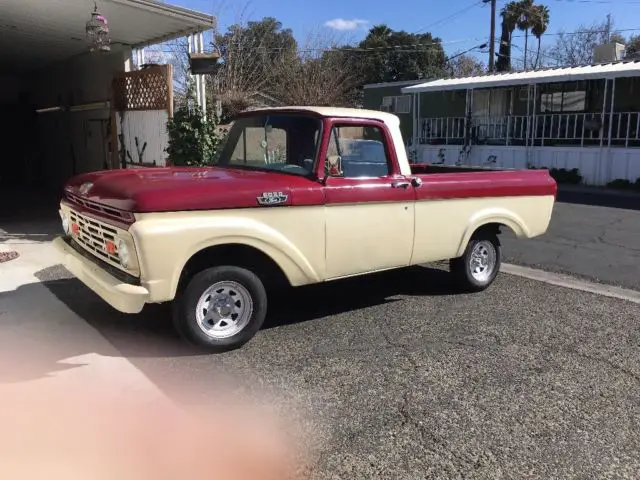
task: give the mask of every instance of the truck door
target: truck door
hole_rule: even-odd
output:
[[[412,256],[414,226],[415,191],[407,179],[399,174],[395,152],[391,138],[386,127],[380,122],[364,120],[337,120],[332,125],[325,156],[326,268],[327,279],[408,265]]]

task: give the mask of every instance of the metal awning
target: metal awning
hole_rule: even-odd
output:
[[[546,83],[601,79],[609,79],[623,77],[640,77],[640,61],[630,61],[628,62],[621,62],[573,67],[554,68],[510,73],[501,73],[460,78],[441,79],[402,88],[401,92],[406,94],[458,90],[465,90]]]
[[[88,51],[85,35],[85,25],[94,7],[94,0],[0,0],[0,72],[11,73],[21,73],[40,68],[45,65],[60,61]],[[99,11],[107,18],[112,43],[139,48],[211,29],[215,21],[214,16],[154,0],[96,0]]]

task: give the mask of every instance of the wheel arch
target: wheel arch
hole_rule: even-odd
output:
[[[195,249],[176,272],[172,284],[172,292],[174,296],[182,289],[187,281],[196,273],[206,268],[218,265],[232,265],[246,268],[256,274],[264,282],[265,286],[300,285],[314,281],[313,277],[285,253],[268,244],[262,244],[254,239],[234,238],[218,239],[218,243],[205,245]]]
[[[462,256],[470,240],[481,232],[492,232],[499,236],[503,228],[507,228],[515,234],[519,238],[525,238],[530,235],[523,221],[515,215],[510,213],[501,213],[483,216],[472,220],[466,230],[456,253],[457,257]]]

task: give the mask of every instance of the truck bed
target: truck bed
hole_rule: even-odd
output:
[[[410,164],[410,166],[412,173],[421,175],[426,174],[449,173],[487,172],[498,171],[505,171],[506,169],[482,167],[478,166],[459,166],[449,165],[427,164]]]
[[[557,196],[557,185],[546,169],[500,169],[466,166],[461,167],[453,166],[421,164],[410,164],[412,174],[420,178],[423,182],[423,188],[417,189],[418,200],[439,198],[444,199],[492,197],[534,196]]]

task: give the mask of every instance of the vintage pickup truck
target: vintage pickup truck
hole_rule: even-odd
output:
[[[115,309],[133,314],[141,311],[146,304],[172,302],[175,328],[186,341],[217,351],[238,348],[258,333],[267,312],[267,292],[280,285],[289,288],[441,260],[449,260],[452,277],[460,289],[467,292],[484,290],[493,282],[501,266],[500,228],[507,227],[520,238],[538,237],[548,229],[558,187],[546,170],[485,170],[409,164],[397,116],[385,112],[323,107],[290,107],[248,111],[236,117],[213,167],[128,169],[96,172],[73,177],[65,187],[60,212],[64,234],[55,240],[66,268]]]

